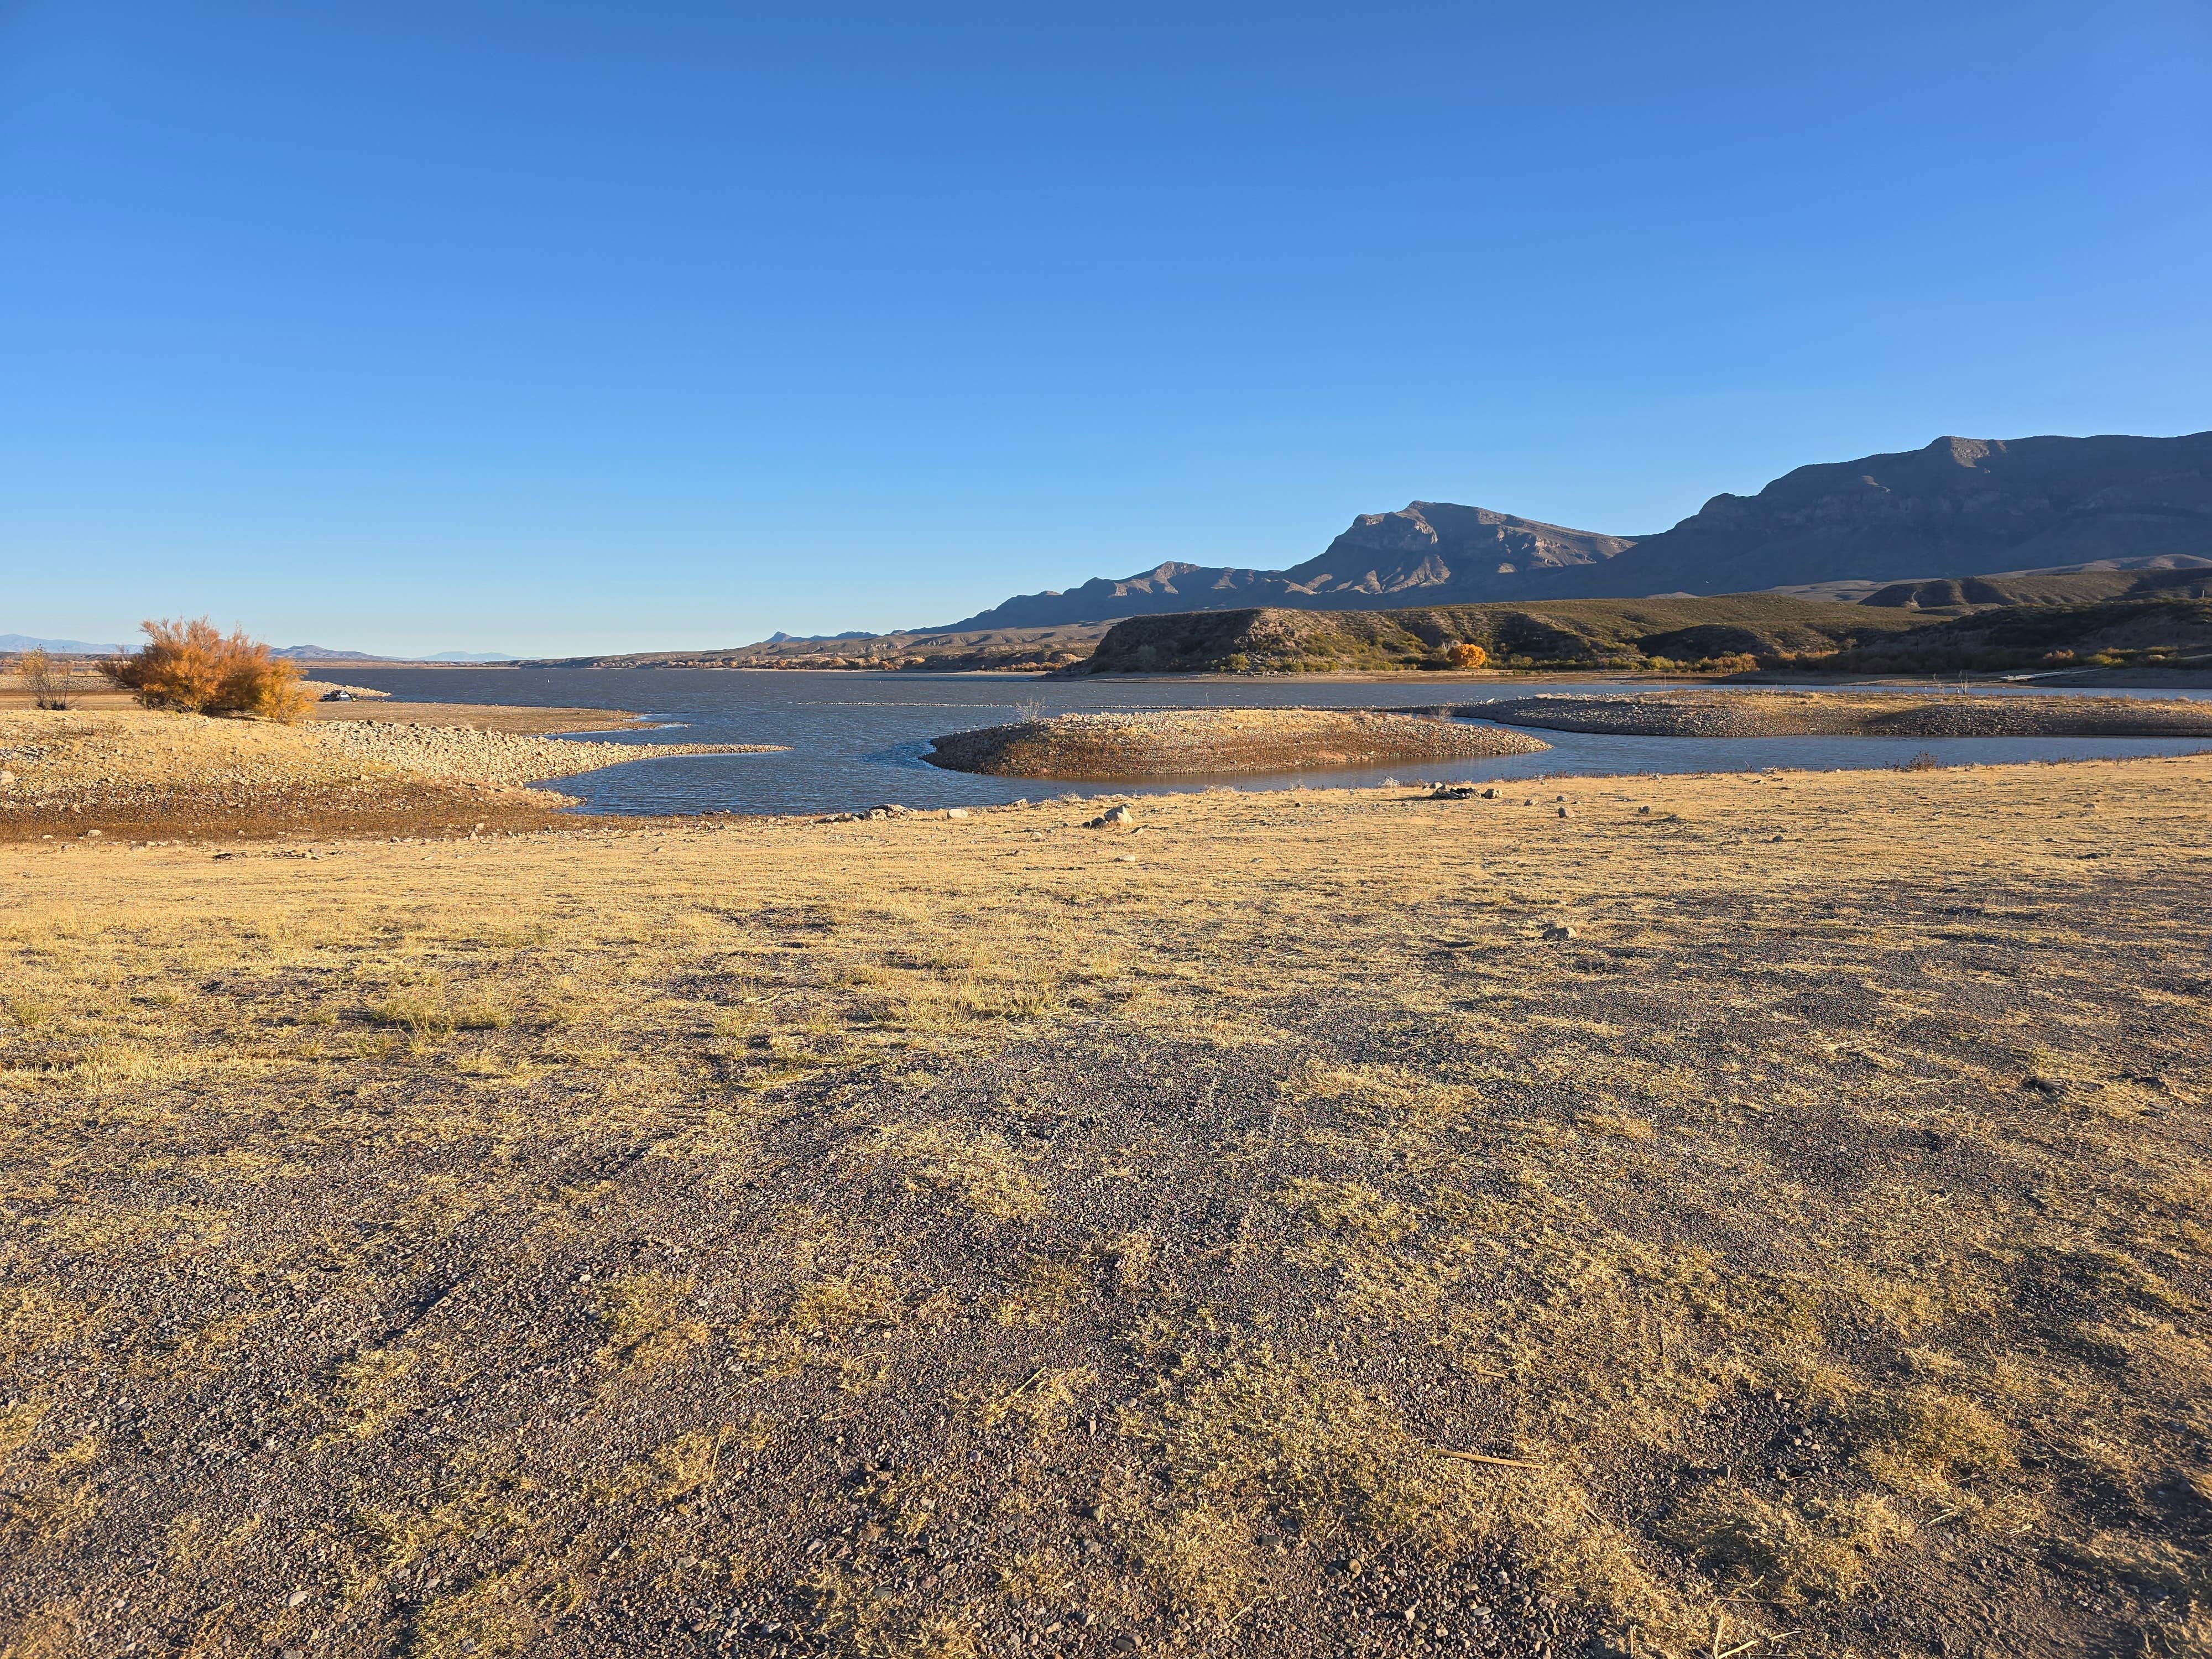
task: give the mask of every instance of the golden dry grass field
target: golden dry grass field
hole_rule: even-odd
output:
[[[1089,1654],[2176,1655],[2212,1653],[2212,1379],[2207,1346],[2212,757],[2051,767],[1564,782],[1504,800],[1428,801],[1407,790],[1195,794],[1139,801],[1134,830],[1073,828],[1097,803],[852,823],[667,826],[442,844],[263,841],[233,851],[60,842],[0,846],[0,1646],[9,1656]]]

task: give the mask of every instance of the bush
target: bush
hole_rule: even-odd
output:
[[[33,647],[21,654],[16,664],[16,674],[32,693],[37,708],[43,709],[65,709],[69,707],[68,694],[71,677],[68,667],[43,647]]]
[[[148,642],[136,653],[101,665],[101,670],[115,684],[134,692],[145,706],[206,714],[247,714],[289,722],[305,714],[308,701],[296,663],[272,657],[266,644],[250,640],[240,629],[223,636],[204,618],[141,623]]]
[[[1456,669],[1474,670],[1484,667],[1488,660],[1488,653],[1482,646],[1467,642],[1455,642],[1448,647],[1448,654],[1452,666]]]

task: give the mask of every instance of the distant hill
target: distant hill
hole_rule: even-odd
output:
[[[918,630],[874,635],[860,633],[801,639],[781,633],[758,643],[742,647],[526,660],[518,665],[527,667],[904,670],[923,672],[964,672],[987,670],[1037,672],[1059,669],[1087,656],[1109,625],[1102,623],[1048,628]]]
[[[1121,580],[1095,579],[1067,591],[1022,595],[951,626],[957,629],[1046,625],[1170,612],[1234,609],[1387,610],[1413,604],[1748,592],[1774,588],[1951,578],[2177,555],[2212,557],[2212,432],[2185,437],[2038,437],[2008,441],[1941,437],[1923,449],[1797,468],[1749,497],[1722,494],[1666,532],[1635,538],[1574,530],[1478,507],[1419,501],[1397,512],[1362,515],[1319,556],[1281,571],[1170,562]]]
[[[119,645],[91,643],[79,641],[38,637],[13,634],[0,634],[0,652],[13,653],[42,648],[50,652],[69,654],[94,655],[119,655],[125,648]]]
[[[1893,580],[1964,576],[2160,555],[2212,556],[2212,431],[2184,437],[2037,437],[2008,441],[1942,437],[1923,449],[1796,469],[1749,497],[1723,494],[1667,532],[1644,538],[1601,572],[1570,571],[1540,578],[1551,593],[1584,595],[1673,592],[1717,593],[1850,579]]]
[[[2212,600],[2199,594],[2078,604],[2016,605],[1981,610],[1886,638],[1863,638],[1828,660],[1799,665],[1848,673],[1988,672],[2105,667],[2202,669],[2212,665]]]
[[[374,664],[444,663],[476,665],[506,664],[519,660],[510,653],[449,651],[425,656],[398,658],[353,651],[335,650],[310,644],[276,649],[270,653],[275,657],[303,662],[348,662]]]
[[[1504,596],[1528,574],[1603,563],[1633,546],[1632,539],[1570,529],[1482,508],[1417,501],[1396,512],[1361,515],[1317,557],[1281,571],[1170,563],[1119,580],[1096,579],[1068,592],[1022,595],[951,626],[957,629],[1043,626],[1145,614],[1262,605],[1320,609],[1381,608],[1412,602],[1472,600]]]
[[[2129,561],[2127,568],[2084,567],[2069,570],[2008,573],[1977,577],[1911,580],[1885,585],[1856,602],[1873,606],[1922,609],[2026,605],[2070,605],[2118,599],[2177,599],[2212,597],[2212,557],[2169,556],[2153,561]]]
[[[1456,641],[1484,646],[1494,666],[1523,668],[1644,667],[1656,659],[1686,666],[1753,656],[1814,655],[1885,642],[1936,622],[1924,612],[1748,594],[1716,598],[1437,606],[1380,611],[1316,611],[1263,608],[1127,618],[1112,626],[1089,659],[1061,671],[1064,675],[1180,672],[1312,672],[1441,668],[1448,664],[1443,647]]]

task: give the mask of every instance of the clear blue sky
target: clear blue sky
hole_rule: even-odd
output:
[[[1018,592],[1182,559],[1277,567],[1310,556],[1357,513],[1443,498],[1618,533],[1650,531],[1798,464],[1969,435],[2200,430],[2212,416],[2212,9],[2198,0],[1999,6],[1723,4],[902,6],[367,0],[0,1],[0,631],[108,639],[147,615],[208,611],[277,641],[379,650],[573,650],[739,643],[765,633],[942,623]]]

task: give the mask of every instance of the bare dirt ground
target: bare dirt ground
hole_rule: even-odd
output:
[[[293,726],[146,711],[130,706],[61,710],[0,709],[0,841],[248,841],[283,836],[448,836],[550,830],[571,798],[526,785],[659,755],[750,751],[755,746],[710,744],[625,745],[529,735],[544,727],[532,717],[586,712],[484,710],[423,705],[439,718],[406,719],[410,706],[382,702],[326,705],[352,717]],[[519,713],[525,717],[502,726],[489,717]]]
[[[1623,1654],[2168,1655],[2212,1651],[2212,1401],[2207,1346],[2212,758],[2057,767],[1562,782],[1537,807],[1382,791],[1148,799],[1132,832],[1070,827],[1093,803],[827,825],[780,822],[428,845],[1,847],[0,1641],[12,1655]]]
[[[1787,735],[1861,735],[1907,737],[2212,737],[2212,706],[2194,700],[2112,697],[1942,695],[1920,698],[1897,693],[1787,692],[1729,690],[1646,693],[1620,696],[1541,696],[1471,706],[1463,712],[1522,726],[1644,736],[1757,737]]]
[[[1213,708],[1152,711],[1137,714],[1072,714],[937,737],[929,760],[949,769],[1024,778],[1122,781],[1164,778],[1339,769],[1348,766],[1459,759],[1540,751],[1548,746],[1534,738],[1405,713],[1302,708]]]

